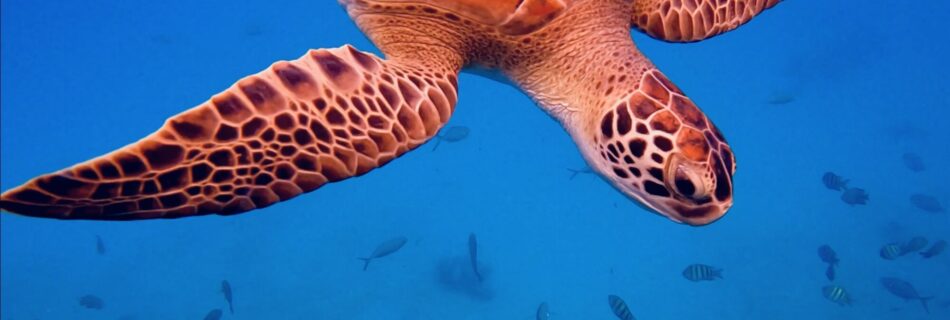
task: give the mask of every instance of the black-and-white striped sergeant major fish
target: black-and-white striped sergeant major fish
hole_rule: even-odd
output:
[[[227,280],[223,280],[221,284],[221,291],[229,305],[230,313],[232,314],[234,313],[233,306],[233,296],[232,289],[230,284]]]
[[[693,264],[688,266],[683,270],[682,275],[687,279],[694,282],[701,281],[711,281],[717,278],[722,279],[722,269],[718,269],[708,265],[700,264]]]
[[[629,309],[626,303],[619,297],[615,295],[608,295],[608,301],[609,305],[614,314],[621,320],[635,320],[635,318]]]
[[[829,189],[837,191],[842,191],[848,189],[847,185],[849,180],[843,178],[832,172],[826,172],[823,176],[822,180],[825,186]]]
[[[475,233],[470,233],[468,240],[468,246],[471,266],[474,273],[479,281],[481,282],[483,278],[482,277],[478,270],[477,253],[477,241]]]
[[[850,296],[846,290],[842,287],[835,285],[829,285],[822,288],[822,292],[824,297],[829,300],[837,304],[842,306],[851,304],[851,300]]]
[[[219,309],[214,309],[208,312],[204,318],[204,320],[217,320],[221,319],[223,312]]]
[[[897,243],[890,243],[883,246],[880,250],[880,256],[887,260],[893,260],[903,255],[903,252],[900,245]]]
[[[893,277],[881,277],[880,281],[884,288],[892,294],[905,300],[919,300],[927,313],[929,313],[929,309],[926,302],[934,297],[922,297],[910,283],[901,279]]]
[[[546,302],[542,302],[538,307],[537,311],[536,312],[536,320],[549,320],[550,318],[550,313],[548,305]]]
[[[407,243],[407,238],[403,236],[399,236],[379,244],[372,254],[368,257],[359,259],[364,261],[364,265],[363,270],[367,270],[369,263],[374,259],[383,257],[391,254],[397,251]]]
[[[947,245],[947,242],[943,240],[939,240],[932,245],[929,249],[923,252],[920,252],[920,255],[924,258],[930,258],[939,254],[944,251]]]

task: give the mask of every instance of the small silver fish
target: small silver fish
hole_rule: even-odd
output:
[[[829,300],[839,305],[843,306],[851,304],[851,300],[850,296],[846,290],[842,287],[835,285],[829,285],[822,288],[822,292],[824,297]]]
[[[204,320],[217,320],[221,319],[223,313],[222,310],[218,309],[212,309],[204,318]]]
[[[550,314],[548,305],[546,302],[542,302],[538,307],[536,313],[536,320],[549,320],[550,318]]]
[[[920,255],[924,258],[930,258],[939,254],[944,251],[947,245],[947,242],[943,240],[940,240],[935,243],[927,250],[924,252],[920,252]]]
[[[921,297],[914,287],[908,282],[898,278],[892,277],[883,277],[879,280],[886,290],[896,296],[905,300],[919,300],[927,313],[929,313],[929,309],[926,302],[934,297]]]
[[[103,255],[106,253],[106,249],[104,243],[102,239],[99,235],[96,235],[96,250],[99,255]]]
[[[692,264],[687,267],[683,270],[682,275],[687,279],[694,282],[703,281],[710,281],[723,278],[721,274],[722,270],[707,265],[701,264]]]
[[[227,280],[223,280],[221,284],[221,291],[229,305],[230,313],[232,314],[234,313],[233,304],[233,296],[231,286]]]
[[[624,301],[619,297],[615,295],[608,295],[608,301],[609,305],[614,314],[621,320],[635,320],[635,318]]]
[[[787,104],[793,102],[796,98],[795,93],[787,91],[774,91],[769,97],[766,102],[773,105],[782,105]]]
[[[432,150],[435,151],[443,140],[451,143],[460,141],[464,139],[469,135],[470,131],[469,127],[461,126],[454,126],[446,128],[439,131],[435,137],[436,138],[436,142]]]
[[[593,169],[588,166],[586,166],[580,169],[576,169],[568,168],[567,170],[572,173],[571,174],[569,178],[569,180],[573,180],[577,175],[582,174],[594,174],[594,173]]]
[[[832,172],[827,172],[823,175],[822,180],[825,186],[829,189],[837,191],[841,191],[848,188],[847,183],[850,181]]]
[[[860,188],[848,188],[843,192],[841,196],[841,200],[850,205],[864,205],[868,203],[869,197],[866,191]]]
[[[91,309],[100,310],[104,308],[104,301],[100,298],[94,295],[88,294],[79,298],[79,304],[84,307]]]
[[[921,157],[919,155],[912,153],[904,153],[902,157],[904,163],[907,168],[914,172],[920,172],[925,170],[926,168]]]
[[[934,197],[929,195],[921,194],[915,194],[910,197],[911,203],[916,207],[924,211],[932,213],[936,213],[945,212],[946,210],[940,202]]]
[[[923,237],[918,236],[913,238],[903,245],[901,247],[901,255],[905,255],[912,252],[916,252],[921,250],[925,248],[928,244],[928,240]]]
[[[477,247],[477,241],[475,233],[470,233],[468,240],[468,244],[470,260],[472,269],[478,280],[480,282],[483,280],[482,275],[478,272]]]
[[[369,263],[374,259],[383,257],[391,254],[397,251],[404,246],[407,241],[407,237],[400,236],[379,244],[372,254],[368,257],[359,259],[364,261],[364,265],[363,270],[367,270]]]
[[[881,132],[893,140],[900,141],[910,141],[917,142],[928,139],[933,135],[929,131],[919,127],[917,125],[910,122],[904,121],[904,122],[895,124],[882,128]]]

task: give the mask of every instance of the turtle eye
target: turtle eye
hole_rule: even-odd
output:
[[[710,196],[708,190],[705,186],[698,172],[689,166],[682,163],[675,165],[675,170],[673,173],[673,188],[677,194],[697,202],[709,199]]]

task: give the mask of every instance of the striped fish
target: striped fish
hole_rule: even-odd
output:
[[[614,314],[621,320],[635,320],[635,318],[624,301],[619,297],[615,295],[608,295],[608,302]]]
[[[903,255],[903,251],[901,247],[898,243],[891,243],[883,246],[880,250],[880,256],[887,260],[893,260]]]
[[[721,279],[723,278],[721,274],[722,270],[714,268],[714,267],[702,264],[692,264],[685,268],[682,273],[685,278],[691,281],[697,282],[698,281],[711,281],[717,278]]]
[[[838,175],[832,172],[827,172],[823,175],[822,180],[825,186],[829,189],[837,191],[842,191],[848,189],[847,185],[849,181]]]
[[[851,304],[851,300],[849,295],[845,289],[839,286],[835,285],[829,285],[822,288],[822,292],[825,298],[829,300],[842,306]]]

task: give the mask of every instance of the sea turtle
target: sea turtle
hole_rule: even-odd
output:
[[[272,205],[333,182],[366,173],[427,142],[449,120],[457,101],[457,75],[462,70],[489,71],[523,90],[570,133],[590,167],[627,196],[674,221],[700,226],[719,219],[732,205],[733,153],[720,132],[692,102],[639,51],[630,37],[631,27],[668,42],[700,41],[738,27],[781,0],[339,0],[348,14],[384,55],[384,59],[349,46],[311,50],[296,60],[276,62],[264,71],[245,78],[196,107],[170,118],[157,132],[113,152],[63,170],[38,177],[1,195],[0,209],[31,216],[65,219],[127,220],[239,213]]]

